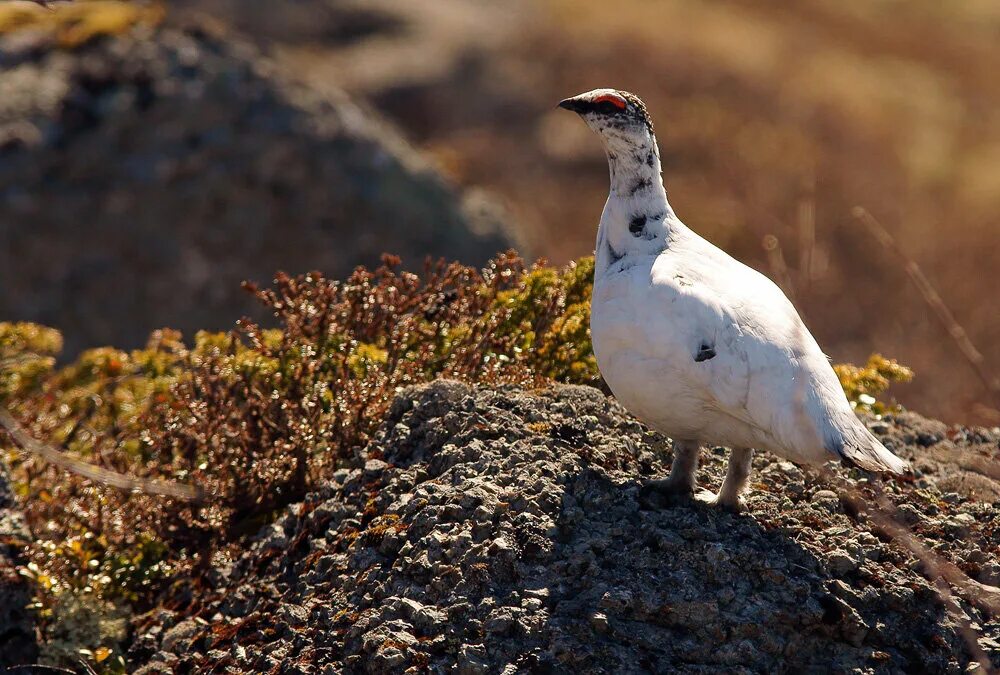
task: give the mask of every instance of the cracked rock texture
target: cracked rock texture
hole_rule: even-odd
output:
[[[150,331],[168,324],[190,334],[197,329],[221,330],[258,309],[239,284],[246,279],[266,283],[278,269],[294,274],[317,270],[334,277],[347,276],[357,264],[376,264],[385,249],[400,255],[409,267],[419,267],[427,254],[479,265],[513,242],[500,224],[507,218],[487,196],[452,185],[392,127],[330,85],[319,90],[297,82],[259,50],[235,36],[195,23],[188,26],[140,27],[69,50],[59,49],[29,30],[0,35],[0,249],[0,317],[44,323],[64,330],[70,354],[85,346],[113,344],[127,348],[142,345]]]
[[[580,672],[963,673],[971,659],[959,630],[911,554],[843,503],[828,478],[767,455],[757,456],[745,513],[738,516],[697,503],[646,511],[636,498],[641,479],[666,473],[671,457],[667,440],[648,430],[594,388],[563,386],[535,392],[481,388],[440,381],[400,393],[377,438],[325,487],[266,527],[240,559],[217,570],[217,597],[195,616],[161,612],[144,618],[130,657],[142,673],[177,672],[389,673],[410,672],[509,673],[531,671]],[[945,447],[984,462],[996,461],[1000,432],[949,429],[908,414],[873,422],[877,433],[919,468],[913,483],[880,483],[872,476],[835,469],[867,494],[877,489],[896,503],[920,539],[982,583],[997,584],[997,508],[961,490],[960,467],[944,468],[934,449]],[[1000,623],[960,598],[983,652],[1000,661]],[[699,478],[704,487],[719,488],[726,453],[708,448]]]
[[[28,609],[32,599],[32,590],[18,570],[19,558],[18,550],[30,539],[30,533],[22,514],[15,510],[15,500],[5,465],[0,460],[0,668],[34,662],[38,652],[34,620]]]

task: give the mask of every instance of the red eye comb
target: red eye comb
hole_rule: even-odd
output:
[[[610,94],[604,94],[594,99],[594,104],[598,104],[604,102],[609,102],[622,111],[626,108],[626,102],[620,97]]]

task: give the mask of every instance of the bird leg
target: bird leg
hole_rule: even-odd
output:
[[[749,448],[736,448],[731,451],[727,473],[720,490],[713,503],[721,507],[737,511],[742,510],[742,501],[740,496],[746,485],[751,469],[753,450]]]
[[[674,455],[669,476],[664,479],[648,480],[643,483],[640,493],[640,499],[648,504],[657,501],[654,496],[670,500],[680,497],[689,497],[695,492],[696,475],[700,445],[697,441],[685,441],[675,440],[673,444]]]

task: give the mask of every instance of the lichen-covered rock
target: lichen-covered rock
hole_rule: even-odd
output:
[[[843,506],[830,479],[765,454],[756,458],[746,514],[736,515],[698,503],[657,510],[644,510],[637,498],[640,479],[666,473],[670,458],[666,439],[649,431],[594,388],[563,386],[537,392],[478,388],[442,381],[401,392],[376,439],[327,486],[271,524],[220,583],[216,599],[202,609],[195,629],[179,641],[150,639],[132,659],[167,664],[178,673],[228,669],[262,671],[281,663],[288,672],[435,672],[490,673],[550,670],[561,672],[963,672],[970,660],[960,629],[907,549],[883,535],[866,516]],[[879,489],[920,521],[919,538],[982,582],[997,570],[996,529],[1000,520],[995,506],[956,494],[946,497],[925,477],[913,483],[879,483]],[[884,420],[881,432],[905,458],[919,459],[924,447],[896,442],[922,425],[913,415]],[[1000,623],[963,600],[959,602],[979,633],[981,648],[996,661]],[[725,471],[725,452],[708,450],[700,476],[702,484],[717,488]],[[874,477],[835,469],[863,491],[877,485]],[[975,441],[997,453],[1000,434],[979,430]],[[943,525],[958,519],[964,528],[961,538]]]
[[[495,206],[483,195],[457,190],[391,128],[331,86],[320,92],[290,80],[263,54],[234,35],[219,34],[200,25],[151,27],[140,24],[69,49],[58,49],[46,35],[28,31],[0,34],[0,246],[0,318],[38,321],[65,330],[68,352],[99,344],[139,347],[151,330],[168,324],[184,331],[227,328],[242,315],[259,315],[253,300],[238,287],[244,279],[266,282],[278,268],[294,274],[315,270],[342,277],[359,264],[374,264],[385,250],[400,255],[408,266],[420,268],[426,254],[478,264],[512,244]]]
[[[38,654],[34,618],[29,609],[31,602],[31,589],[25,578],[18,572],[18,548],[30,539],[30,533],[23,517],[15,508],[15,502],[6,467],[0,460],[0,668],[33,662]]]

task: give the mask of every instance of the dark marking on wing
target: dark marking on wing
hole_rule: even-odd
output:
[[[665,216],[665,213],[661,212],[662,213],[655,214],[649,217],[653,220],[658,221],[663,220]]]
[[[646,215],[637,215],[632,218],[629,225],[629,232],[635,236],[642,236],[644,232],[647,219]]]
[[[703,343],[700,348],[694,359],[697,362],[701,362],[712,359],[716,356],[716,351],[714,347]]]
[[[654,166],[654,154],[651,150],[647,153],[646,158],[646,162],[647,166],[652,167]]]

